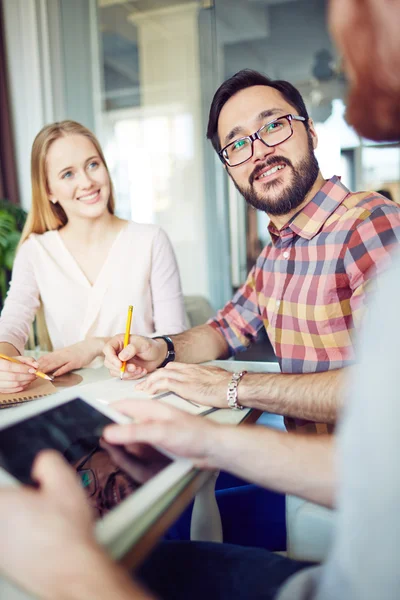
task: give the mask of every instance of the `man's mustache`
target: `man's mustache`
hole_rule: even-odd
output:
[[[274,156],[265,161],[262,165],[257,165],[250,176],[249,181],[250,185],[252,185],[254,181],[262,171],[266,168],[272,168],[272,167],[283,163],[288,166],[294,168],[291,162],[288,158],[282,157]]]

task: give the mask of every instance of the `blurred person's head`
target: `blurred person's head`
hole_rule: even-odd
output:
[[[95,218],[105,210],[112,214],[114,213],[115,203],[109,171],[99,142],[91,131],[79,123],[70,120],[66,120],[45,126],[37,135],[32,145],[31,160],[32,205],[21,238],[21,244],[32,232],[39,233],[59,229],[67,224],[68,220],[74,217]]]
[[[319,174],[319,168],[314,152],[317,145],[317,137],[313,123],[309,116],[302,97],[298,90],[287,81],[273,80],[255,71],[246,69],[237,73],[221,85],[214,96],[210,110],[207,134],[234,183],[247,202],[256,208],[275,216],[288,214],[304,202]]]
[[[361,135],[374,140],[396,141],[400,139],[400,37],[399,33],[400,15],[400,2],[396,0],[329,0],[329,24],[332,35],[343,58],[344,66],[350,86],[347,104],[347,120]]]

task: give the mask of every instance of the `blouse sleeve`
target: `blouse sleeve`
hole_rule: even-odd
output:
[[[32,256],[32,245],[30,240],[27,240],[18,251],[14,262],[11,282],[1,315],[0,320],[0,342],[7,342],[15,346],[22,355],[29,335],[30,328],[40,304],[39,295],[39,291],[31,260]]]
[[[151,281],[151,288],[153,307],[153,315],[155,331],[155,335],[160,334],[177,334],[187,329],[187,322],[181,285],[179,271],[176,259],[170,240],[164,230],[159,229],[153,241],[152,254]]]

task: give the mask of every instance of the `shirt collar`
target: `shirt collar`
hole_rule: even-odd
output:
[[[295,234],[310,241],[322,228],[327,220],[330,216],[344,200],[350,192],[341,182],[339,176],[334,176],[325,182],[325,183],[312,199],[299,213],[295,214],[290,222],[279,232],[271,222],[269,226],[269,231],[273,239],[279,237],[291,237]]]

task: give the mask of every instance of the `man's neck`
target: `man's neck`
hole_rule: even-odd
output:
[[[293,217],[295,215],[303,210],[306,205],[310,202],[321,188],[322,188],[326,181],[322,175],[320,171],[319,172],[317,178],[305,198],[301,204],[291,211],[283,215],[278,216],[270,215],[267,213],[271,221],[274,225],[279,231],[284,228],[287,224]]]

